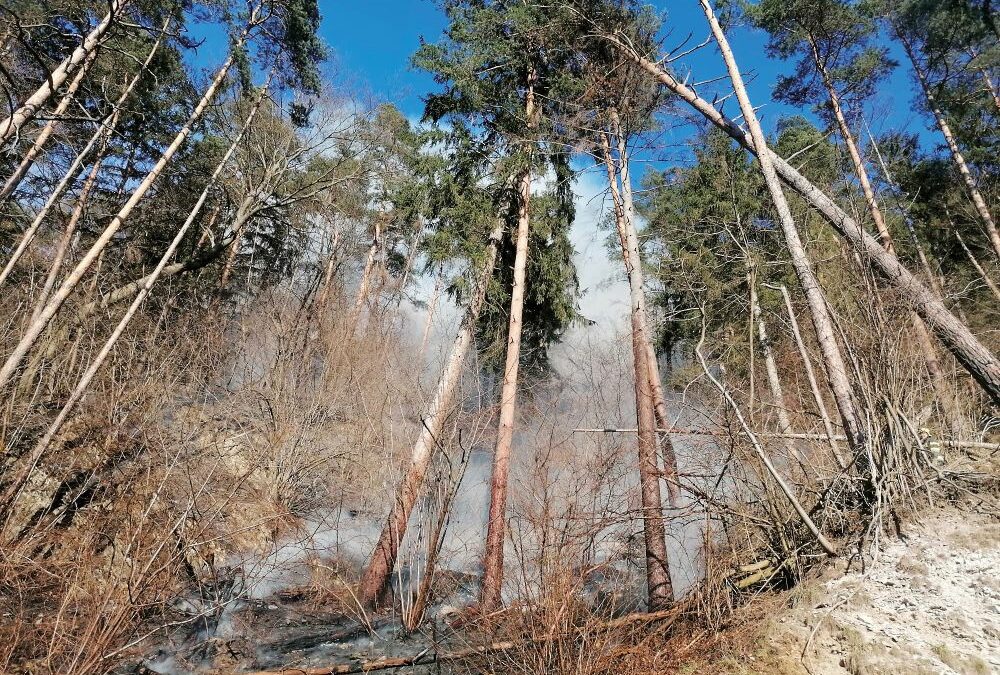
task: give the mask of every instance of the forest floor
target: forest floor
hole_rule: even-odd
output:
[[[902,537],[886,537],[877,556],[862,569],[848,569],[847,562],[829,567],[820,578],[805,582],[788,594],[786,609],[775,612],[765,628],[759,652],[736,668],[735,672],[823,675],[983,675],[1000,672],[1000,515],[984,510],[977,499],[975,503],[926,510],[902,526]]]

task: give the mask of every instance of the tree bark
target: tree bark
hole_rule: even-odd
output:
[[[90,173],[84,183],[65,226],[54,257],[42,289],[39,294],[29,322],[35,322],[42,312],[57,279],[74,233],[85,209],[102,167],[108,139],[105,136],[105,145],[95,159]]]
[[[865,431],[857,414],[852,389],[824,295],[799,235],[777,174],[771,153],[765,151],[758,153],[759,164],[776,210],[795,272],[806,296],[812,320],[820,346],[825,368],[851,449],[860,473],[869,487],[877,481],[876,468]],[[766,149],[766,139],[749,98],[733,54],[708,0],[699,0],[725,62],[742,112],[755,147]]]
[[[949,149],[955,166],[964,181],[975,208],[986,229],[992,248],[1000,260],[1000,235],[991,212],[961,151],[944,114],[937,103],[926,75],[918,60],[910,42],[901,31],[897,29],[896,33],[913,68],[928,106]]]
[[[109,0],[109,11],[78,47],[65,59],[56,68],[45,80],[37,90],[25,100],[23,104],[8,117],[0,122],[0,145],[5,145],[16,135],[25,124],[31,121],[56,91],[90,56],[95,49],[102,43],[110,29],[115,25],[119,16],[127,6],[130,0]]]
[[[618,113],[613,107],[610,111],[610,119],[617,142],[620,170],[622,210],[626,236],[623,242],[627,243],[630,237],[634,237],[636,242],[634,257],[635,263],[634,268],[639,289],[640,309],[638,315],[641,325],[647,352],[646,359],[653,396],[657,423],[662,429],[670,426],[669,415],[653,343],[653,335],[649,329],[641,258],[638,245],[638,237],[635,225],[635,212],[632,187],[630,177],[629,155],[626,140]],[[661,436],[660,449],[668,479],[667,484],[671,503],[675,505],[679,496],[677,461],[671,438],[668,433]]]
[[[494,611],[501,603],[508,481],[515,419],[526,274],[530,225],[530,208],[532,172],[529,164],[522,171],[518,186],[519,200],[514,263],[507,345],[499,411],[497,438],[492,467],[487,535],[485,545],[480,601],[481,612]],[[534,90],[537,74],[532,70],[528,77],[525,106],[529,133],[537,126]],[[529,162],[533,152],[529,152]]]
[[[764,359],[768,383],[776,414],[780,433],[784,435],[789,435],[793,433],[791,422],[786,407],[786,403],[782,385],[756,290],[756,282],[754,273],[748,273],[747,279],[750,286],[751,310],[757,329],[759,342]],[[786,438],[785,447],[789,458],[794,460],[805,470],[805,459],[790,438]]]
[[[901,264],[897,257],[887,251],[837,204],[787,162],[764,145],[759,153],[754,140],[733,121],[721,113],[708,101],[699,97],[692,89],[675,78],[657,64],[644,57],[614,35],[604,34],[606,38],[662,84],[677,95],[750,152],[769,155],[781,179],[822,215],[841,236],[848,240],[865,260],[890,283],[921,317],[938,338],[995,403],[1000,404],[1000,361],[972,334],[967,325],[960,321],[942,304],[941,300]]]
[[[869,212],[875,225],[884,248],[890,253],[895,253],[894,242],[876,197],[875,192],[856,141],[845,117],[837,90],[829,73],[822,62],[816,43],[810,38],[814,62],[824,82],[839,130],[846,146],[864,195]],[[923,321],[911,309],[909,317],[922,352],[930,380],[936,396],[942,407],[943,412],[953,430],[958,430],[959,417],[945,383],[942,368],[936,351]]]
[[[0,369],[0,391],[7,384],[27,353],[33,346],[42,332],[114,236],[193,130],[195,125],[214,98],[234,61],[232,51],[218,71],[188,119],[153,167],[138,185],[130,197],[111,220],[91,247],[69,274],[35,321],[30,324],[13,351]],[[247,26],[234,48],[240,48],[251,26]],[[251,19],[251,25],[257,20],[255,11]]]
[[[636,233],[626,216],[626,203],[617,183],[620,171],[623,186],[628,177],[624,167],[628,156],[622,154],[621,140],[619,135],[619,158],[621,165],[617,170],[611,153],[609,134],[602,131],[600,139],[615,211],[615,217],[630,293],[630,315],[634,368],[634,390],[636,403],[638,463],[646,556],[647,590],[650,609],[660,609],[673,600],[673,594],[666,548],[658,468],[656,458],[657,421],[654,389],[652,384],[655,365],[649,365],[650,351],[644,313],[644,287]],[[676,470],[665,462],[665,473],[676,478]],[[664,429],[668,424],[660,422]]]
[[[439,444],[446,419],[450,413],[469,349],[473,343],[476,323],[485,301],[488,287],[496,262],[503,227],[502,220],[491,234],[484,262],[445,367],[440,376],[429,411],[422,419],[420,432],[413,448],[410,465],[396,492],[396,497],[371,557],[363,573],[358,592],[359,601],[366,606],[374,606],[385,588],[397,560],[399,547],[404,537],[410,517],[435,451]]]

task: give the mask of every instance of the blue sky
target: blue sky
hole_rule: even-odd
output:
[[[445,26],[445,18],[433,0],[371,0],[349,3],[320,0],[323,19],[321,34],[334,53],[333,67],[340,77],[360,87],[375,98],[395,103],[410,119],[419,118],[422,112],[422,96],[437,88],[431,77],[410,67],[409,61],[422,37],[429,41],[437,40]],[[766,35],[743,27],[730,32],[733,49],[748,81],[751,96],[767,129],[772,129],[780,117],[795,114],[809,115],[809,111],[794,109],[772,100],[771,91],[778,77],[791,72],[792,64],[768,58],[766,54]],[[912,107],[913,91],[907,70],[901,67],[896,70],[868,111],[868,117],[874,132],[903,128],[919,133],[926,144],[936,142],[927,132],[925,119]],[[678,45],[690,34],[689,47],[699,43],[709,34],[697,0],[661,0],[652,4],[667,13],[663,33],[666,49]],[[724,65],[711,44],[676,65],[680,71],[690,68],[693,81],[706,80],[724,74]],[[691,130],[680,129],[662,140],[672,149],[662,153],[682,161],[686,153],[682,147]],[[736,115],[735,102],[730,101],[726,109],[727,114]],[[893,48],[892,55],[900,61],[901,55]],[[640,175],[645,167],[637,167]],[[662,161],[653,164],[662,168]]]

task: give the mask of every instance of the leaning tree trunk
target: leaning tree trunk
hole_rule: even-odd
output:
[[[832,319],[822,290],[800,238],[776,171],[771,154],[765,151],[758,154],[759,164],[776,210],[795,272],[806,297],[821,350],[826,373],[839,410],[849,446],[854,456],[860,472],[869,488],[877,481],[876,466],[871,456],[868,440],[857,413],[845,363],[835,334]],[[700,0],[701,5],[726,64],[742,112],[755,147],[766,148],[766,138],[750,101],[733,54],[708,0]]]
[[[708,101],[698,96],[690,87],[613,35],[605,33],[604,37],[661,83],[750,152],[769,156],[782,180],[822,215],[841,236],[848,240],[865,260],[888,281],[924,320],[935,335],[956,358],[994,402],[1000,405],[1000,361],[972,334],[967,325],[954,316],[943,304],[940,299],[903,266],[895,255],[887,251],[834,201],[787,162],[764,145],[759,152],[752,137],[732,120],[721,113]]]
[[[69,274],[35,321],[31,322],[15,348],[0,369],[0,391],[5,386],[43,331],[120,228],[125,222],[190,134],[194,127],[216,95],[235,59],[232,52],[219,69],[185,124],[152,168],[138,185],[130,197],[111,220],[88,251]],[[240,48],[256,18],[256,11],[248,26],[234,46],[234,50]]]
[[[485,545],[480,601],[481,610],[486,613],[495,609],[501,604],[508,481],[516,407],[528,249],[532,171],[529,165],[524,168],[519,183],[519,200],[507,346],[499,410],[497,438],[492,467],[487,534]],[[529,74],[525,108],[529,132],[536,128],[537,118],[534,96],[536,75],[533,71]]]
[[[30,322],[36,321],[42,312],[61,271],[63,263],[78,224],[89,201],[90,196],[96,184],[107,149],[107,137],[105,137],[105,146],[98,152],[90,172],[85,180],[68,219],[66,223],[45,281],[36,301],[31,317]]]
[[[475,327],[486,298],[489,281],[493,273],[503,228],[502,220],[491,234],[485,261],[444,369],[441,373],[429,412],[421,420],[421,429],[413,449],[410,465],[396,492],[396,497],[371,557],[363,573],[358,592],[359,601],[366,606],[374,606],[386,586],[396,562],[400,545],[404,537],[410,517],[435,451],[440,443],[445,421],[450,413],[467,355],[474,339]]]
[[[38,230],[49,212],[58,201],[67,187],[76,177],[90,152],[98,142],[105,142],[115,130],[123,104],[143,75],[161,43],[162,36],[153,45],[144,63],[129,82],[116,102],[110,114],[92,135],[83,149],[79,152],[45,202],[21,237],[16,248],[0,273],[0,286],[6,280],[19,260],[33,240]]]
[[[822,62],[815,41],[810,39],[815,65],[823,80],[835,118],[863,192],[869,212],[875,225],[883,246],[891,253],[895,252],[894,242],[876,198],[875,192],[856,141],[844,114],[839,96],[830,74]],[[959,431],[959,417],[945,384],[943,370],[925,324],[911,309],[910,317],[925,363],[932,386],[946,418],[953,431]]]
[[[0,145],[4,145],[19,132],[22,127],[33,119],[41,108],[45,105],[59,87],[83,64],[105,39],[109,31],[117,22],[130,0],[109,0],[109,11],[78,47],[48,75],[39,88],[24,101],[10,116],[0,122]]]
[[[70,83],[56,108],[52,111],[51,118],[39,133],[19,164],[0,189],[0,202],[6,200],[18,187],[50,139],[59,123],[61,117],[74,99],[76,92],[96,58],[97,51],[95,49],[87,58]]]
[[[69,415],[88,389],[94,377],[100,369],[163,271],[188,231],[197,218],[209,195],[242,139],[252,124],[271,79],[270,73],[257,98],[241,129],[226,151],[213,172],[198,199],[152,272],[146,276],[131,304],[81,378],[58,414],[42,437],[35,445],[28,458],[0,500],[0,505],[10,508],[51,442],[59,432]]]
[[[985,227],[995,254],[1000,260],[1000,235],[991,212],[961,151],[944,114],[937,103],[926,75],[918,60],[910,42],[901,31],[897,29],[896,33],[913,68],[934,119],[949,149],[954,164],[963,179],[976,210]]]

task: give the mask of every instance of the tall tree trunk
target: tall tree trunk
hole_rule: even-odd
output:
[[[656,415],[655,392],[652,382],[655,365],[651,367],[649,361],[651,351],[644,314],[644,290],[637,234],[627,218],[625,201],[618,185],[619,171],[624,185],[627,175],[624,170],[627,155],[623,156],[619,145],[619,157],[622,167],[616,168],[612,155],[609,134],[601,132],[601,142],[614,208],[622,255],[630,290],[630,321],[632,336],[637,427],[638,462],[646,557],[647,587],[650,609],[660,609],[673,600],[673,595],[665,537],[656,453]],[[671,468],[665,460],[665,470],[671,473]],[[674,489],[674,483],[667,483]]]
[[[645,295],[644,278],[635,223],[635,209],[630,174],[629,156],[626,139],[619,115],[613,107],[609,112],[610,119],[617,145],[620,168],[622,213],[625,230],[625,245],[635,261],[634,268],[634,278],[639,290],[639,304],[638,317],[641,326],[647,353],[646,360],[654,402],[654,409],[659,427],[665,430],[671,426],[654,347],[652,333],[649,329]],[[672,505],[676,504],[679,494],[676,456],[670,436],[667,432],[663,432],[660,445],[661,454],[668,480],[668,490]],[[634,253],[627,242],[635,239]],[[628,263],[625,261],[631,285],[633,274],[628,272]]]
[[[763,149],[757,156],[767,187],[776,210],[795,272],[806,297],[821,350],[826,373],[834,395],[851,451],[869,490],[877,481],[876,468],[864,429],[856,411],[852,389],[824,295],[800,238],[775,168],[771,153],[767,152],[766,138],[750,101],[733,54],[708,0],[699,0],[726,65],[742,112],[755,147]]]
[[[863,192],[869,212],[878,232],[882,244],[889,253],[895,253],[894,242],[876,198],[874,189],[856,141],[845,117],[837,90],[829,73],[822,62],[815,40],[810,39],[815,66],[821,74],[838,127],[847,149]],[[911,310],[909,317],[922,353],[931,383],[944,415],[954,432],[959,429],[959,417],[945,383],[942,367],[926,326],[917,314]]]
[[[506,355],[499,410],[497,437],[492,466],[487,534],[485,545],[480,601],[481,611],[486,612],[494,611],[501,604],[508,482],[515,418],[519,369],[530,221],[531,175],[530,159],[534,152],[528,152],[528,163],[520,177],[518,189],[519,199],[515,252]],[[528,78],[525,107],[529,133],[538,125],[533,89],[538,75],[532,70]]]
[[[33,346],[42,332],[135,208],[191,133],[195,125],[216,95],[234,61],[232,51],[218,71],[185,124],[152,168],[135,189],[130,197],[111,220],[91,247],[65,279],[37,319],[29,325],[19,342],[0,369],[0,391],[7,384],[27,353]],[[256,23],[256,12],[254,12],[251,22],[235,45],[234,50],[241,47],[251,26]]]
[[[39,133],[17,167],[0,189],[0,202],[4,201],[14,192],[39,156],[58,125],[61,117],[74,99],[76,92],[96,58],[97,50],[93,50],[89,55],[68,86],[57,107],[53,110],[51,118]]]
[[[199,198],[151,273],[147,275],[131,304],[77,384],[57,416],[41,439],[37,442],[28,458],[14,480],[0,499],[0,505],[10,507],[51,442],[59,431],[69,415],[88,389],[90,384],[165,268],[191,226],[196,220],[212,189],[255,117],[271,79],[270,73],[240,131],[230,145],[210,177]]]
[[[916,56],[911,44],[902,31],[897,29],[896,34],[902,44],[916,75],[922,91],[939,129],[947,144],[954,164],[963,179],[976,210],[985,227],[995,254],[1000,260],[1000,235],[991,212],[961,151],[944,114],[937,103],[926,75]]]
[[[484,263],[444,369],[441,373],[429,412],[421,420],[421,429],[413,449],[410,465],[396,492],[396,497],[371,557],[363,573],[358,592],[358,599],[366,606],[373,606],[386,586],[396,562],[400,545],[404,537],[410,517],[435,451],[440,443],[445,421],[450,413],[469,349],[473,343],[476,323],[485,301],[488,287],[496,262],[500,240],[503,233],[503,224],[501,220],[490,236]]]
[[[39,88],[25,100],[23,104],[8,117],[0,122],[0,146],[5,144],[18,133],[23,126],[34,118],[40,109],[44,106],[59,87],[84,63],[103,41],[109,31],[117,22],[130,0],[108,0],[109,11],[78,47],[47,76]]]
[[[129,82],[116,102],[110,114],[94,132],[83,149],[77,155],[44,204],[23,234],[16,248],[0,273],[0,286],[6,280],[19,260],[33,240],[39,228],[49,212],[58,201],[69,184],[74,180],[93,147],[99,142],[106,142],[116,127],[124,103],[145,72],[159,47],[162,39],[162,34],[153,45],[142,66]]]
[[[661,83],[750,152],[769,156],[782,180],[822,215],[841,236],[848,240],[865,260],[888,281],[924,320],[938,338],[995,403],[1000,404],[1000,361],[972,334],[967,325],[955,317],[942,303],[940,299],[903,266],[895,255],[887,251],[836,203],[787,162],[764,145],[759,152],[752,137],[719,111],[708,101],[699,97],[692,89],[614,35],[604,33],[604,37]]]

